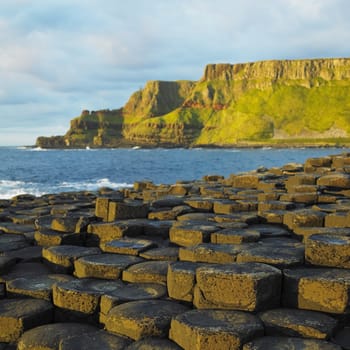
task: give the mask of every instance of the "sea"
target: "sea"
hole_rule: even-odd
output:
[[[288,163],[304,163],[307,158],[350,152],[350,148],[290,148],[226,149],[193,148],[189,149],[166,149],[162,148],[150,149],[135,148],[125,149],[82,149],[52,150],[24,147],[0,147],[0,199],[8,199],[20,194],[32,194],[38,196],[45,194],[75,191],[95,191],[102,187],[109,187],[115,189],[130,187],[137,181],[149,180],[156,184],[172,184],[178,181],[187,181],[201,179],[204,175],[215,174],[227,176],[257,169],[262,166],[269,168],[282,166]]]

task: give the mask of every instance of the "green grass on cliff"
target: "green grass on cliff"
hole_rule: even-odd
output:
[[[283,132],[289,139],[300,138],[308,138],[308,133],[323,133],[332,128],[342,129],[350,133],[350,82],[347,86],[344,82],[325,82],[312,88],[301,85],[283,84],[273,85],[263,89],[248,89],[244,92],[242,87],[232,85],[221,82],[200,82],[191,96],[192,107],[186,107],[178,108],[164,116],[149,118],[138,122],[132,129],[132,133],[149,137],[155,137],[157,133],[161,133],[163,138],[174,138],[174,133],[171,128],[171,124],[183,124],[184,128],[200,130],[196,135],[195,144],[206,144],[231,145],[241,141],[256,141],[273,140],[275,130]],[[212,107],[220,103],[227,106],[220,111]],[[229,88],[241,92],[236,94],[229,93]]]
[[[293,143],[318,139],[338,143],[350,134],[350,80],[326,80],[319,77],[302,80],[277,79],[274,74],[268,74],[245,76],[244,70],[239,70],[235,79],[222,77],[216,80],[203,79],[196,83],[184,81],[178,82],[148,82],[145,88],[133,94],[123,109],[110,111],[85,112],[78,118],[72,120],[70,130],[66,135],[74,142],[84,143],[99,138],[101,143],[108,142],[114,137],[124,137],[126,141],[159,144],[199,144],[228,146],[243,142]]]

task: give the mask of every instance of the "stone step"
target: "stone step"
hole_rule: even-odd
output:
[[[149,260],[174,261],[178,260],[179,248],[177,247],[163,247],[159,248],[153,248],[139,254],[139,256],[145,259]]]
[[[51,246],[64,245],[84,245],[86,237],[86,234],[74,233],[67,233],[51,229],[40,229],[35,232],[34,237],[37,245],[47,247]]]
[[[93,326],[80,323],[72,323],[68,322],[66,323],[60,323],[48,324],[37,327],[27,331],[19,338],[17,349],[20,350],[42,349],[49,350],[56,350],[60,349],[60,344],[67,339],[77,335],[83,336],[89,333],[94,333],[98,331],[98,328]]]
[[[0,237],[0,254],[11,251],[16,250],[30,246],[29,244],[23,235],[19,234],[1,234]]]
[[[27,298],[29,299],[8,299],[0,300],[0,342],[16,342],[18,339],[25,331],[43,324],[49,323],[53,321],[53,307],[51,303],[45,300],[33,299]]]
[[[196,271],[196,285],[194,291],[194,298],[193,303],[195,307],[200,309],[207,308],[214,308],[238,310],[251,311],[259,311],[280,306],[280,298],[282,274],[281,271],[269,265],[257,263],[234,263],[223,265],[213,265],[209,267],[199,267]]]
[[[292,230],[297,227],[313,227],[315,226],[320,227],[324,226],[324,219],[326,214],[321,212],[310,209],[303,209],[287,212],[284,215],[283,222],[288,228]]]
[[[107,292],[101,296],[100,305],[100,322],[104,324],[107,315],[110,310],[114,307],[120,304],[127,302],[145,300],[161,299],[167,296],[167,290],[165,286],[160,284],[144,283],[131,283],[122,285],[120,285],[115,289]]]
[[[69,245],[62,245],[58,246],[45,247],[42,252],[43,257],[46,264],[54,271],[58,273],[72,273],[74,269],[74,261],[84,256],[100,254],[101,250],[95,247],[84,247]]]
[[[69,275],[59,274],[49,274],[47,275],[35,275],[17,278],[6,282],[6,291],[8,297],[28,297],[46,300],[52,302],[52,293],[53,285],[58,282],[64,282],[69,281],[73,279],[73,277]]]
[[[60,341],[59,350],[75,350],[79,349],[100,350],[124,350],[132,341],[125,337],[114,335],[103,330],[99,330],[99,331],[82,334],[77,334],[73,336],[67,338]]]
[[[337,326],[337,320],[323,313],[314,311],[283,308],[265,311],[259,314],[260,319],[263,321],[265,328],[265,334],[271,336],[299,337],[302,338],[310,338],[326,340],[330,339],[333,335]]]
[[[213,233],[211,235],[211,242],[218,244],[239,244],[251,242],[257,242],[260,238],[260,232],[256,230],[248,229],[231,229],[227,228]]]
[[[116,289],[121,285],[120,281],[101,280],[89,278],[90,279],[76,279],[69,281],[56,283],[53,287],[53,304],[57,307],[78,312],[87,315],[92,315],[99,311],[100,300],[101,296]]]
[[[304,249],[296,248],[289,246],[282,247],[274,246],[262,243],[261,245],[252,245],[252,247],[243,250],[237,254],[236,261],[239,262],[251,262],[264,263],[281,269],[284,268],[296,266],[300,266],[304,264]]]
[[[203,266],[203,264],[191,262],[181,261],[177,261],[169,264],[167,275],[167,287],[169,296],[174,299],[187,302],[193,302],[193,297],[194,289],[196,281],[196,271],[198,267]]]
[[[327,266],[331,267],[344,268],[350,269],[350,235],[345,235],[315,234],[310,236],[306,241],[305,246],[305,258],[307,262],[313,265]]]
[[[127,282],[138,283],[155,283],[166,284],[167,278],[167,274],[168,266],[170,262],[168,261],[148,261],[139,263],[133,265],[124,270],[122,274],[122,280]]]
[[[256,339],[248,343],[243,346],[243,350],[282,350],[280,349],[293,350],[297,349],[300,350],[311,350],[309,349],[318,350],[341,350],[341,347],[326,341],[321,340],[309,339],[298,338],[284,337],[278,337],[266,336],[261,338]]]
[[[238,244],[222,244],[205,243],[179,249],[179,260],[184,261],[200,262],[220,264],[226,264],[235,262],[238,255],[250,246],[254,246],[254,243]]]
[[[114,254],[105,253],[101,254],[84,256],[74,261],[74,275],[79,278],[89,278],[112,279],[117,279],[121,277],[123,271],[133,264],[139,263],[143,261],[143,259],[138,257],[121,254]]]
[[[122,202],[110,201],[108,207],[108,220],[109,222],[117,220],[133,219],[138,218],[147,218],[149,210],[149,205],[143,203],[139,201]]]
[[[120,239],[114,240],[102,243],[100,245],[101,250],[105,252],[137,256],[142,252],[149,250],[149,249],[157,247],[156,243],[150,240],[139,239],[133,238],[122,238]]]
[[[138,301],[125,303],[117,306],[111,309],[106,318],[105,330],[121,335],[126,336],[134,340],[138,340],[145,337],[158,336],[163,337],[168,335],[169,328],[172,317],[182,313],[188,311],[188,307],[176,302],[171,301],[153,300],[148,300],[146,301]]]
[[[50,274],[50,271],[48,267],[42,263],[34,262],[21,262],[12,266],[7,272],[8,273],[2,274],[0,276],[0,282],[4,282],[18,278],[25,277],[42,275],[46,275]]]
[[[173,342],[167,339],[155,338],[156,337],[152,337],[144,339],[135,342],[125,348],[125,350],[180,350],[183,348],[181,348]]]
[[[185,222],[180,222],[172,226],[169,233],[170,241],[180,246],[191,246],[197,244],[208,242],[210,241],[211,234],[219,230],[218,226],[214,224],[206,223],[202,224],[184,221]]]
[[[121,220],[112,222],[104,223],[93,223],[88,226],[88,231],[90,239],[94,239],[97,243],[102,242],[111,241],[115,239],[119,239],[125,236],[132,237],[136,237],[144,234],[144,230],[145,220],[141,219],[137,219],[135,220]]]
[[[192,310],[174,317],[171,322],[171,326],[169,334],[169,338],[178,344],[182,349],[187,350],[199,349],[204,350],[241,349],[243,344],[251,340],[264,334],[264,328],[262,323],[257,316],[242,311],[220,310]]]
[[[345,269],[327,268],[299,267],[301,268],[289,269],[284,269],[282,304],[287,307],[318,311],[334,314],[350,314],[350,302],[349,298],[350,292],[350,271]]]
[[[41,262],[42,260],[42,247],[38,246],[31,246],[23,248],[22,248],[11,251],[3,252],[5,253],[0,254],[0,257],[4,257],[11,258],[15,259],[16,261],[27,262]],[[0,274],[1,272],[1,266],[0,268]]]

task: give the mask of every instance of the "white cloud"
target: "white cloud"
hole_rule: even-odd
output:
[[[199,79],[206,64],[216,62],[240,62],[278,58],[291,58],[350,56],[346,44],[350,38],[350,23],[348,19],[350,4],[347,0],[246,0],[241,2],[229,0],[159,0],[146,2],[142,0],[117,1],[113,0],[49,0],[1,0],[0,5],[0,121],[6,120],[7,125],[16,125],[19,134],[26,131],[34,140],[43,130],[48,135],[56,133],[57,125],[69,125],[69,120],[83,109],[116,108],[123,105],[130,94],[151,79],[173,80],[178,79]],[[1,145],[5,142],[0,129]],[[21,131],[20,125],[25,125],[25,130]]]

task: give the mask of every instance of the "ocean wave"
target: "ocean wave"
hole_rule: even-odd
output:
[[[116,189],[130,187],[134,186],[132,185],[134,184],[113,182],[107,178],[103,178],[95,181],[89,181],[67,182],[65,181],[56,186],[59,188],[64,189],[70,189],[79,191],[80,190],[96,190],[102,187],[108,187]]]
[[[10,199],[15,196],[22,194],[31,194],[39,197],[45,194],[72,191],[95,191],[102,187],[107,187],[115,189],[125,188],[129,188],[133,186],[133,184],[127,183],[120,183],[111,181],[107,178],[102,178],[95,181],[75,181],[70,182],[64,181],[60,183],[48,185],[49,184],[42,184],[31,182],[18,181],[6,180],[0,180],[0,199]]]
[[[36,184],[31,183],[27,183],[23,181],[1,180],[0,181],[0,198],[3,199],[9,199],[15,196],[22,194],[32,194],[36,196],[40,196],[41,195],[45,193],[39,189]]]

